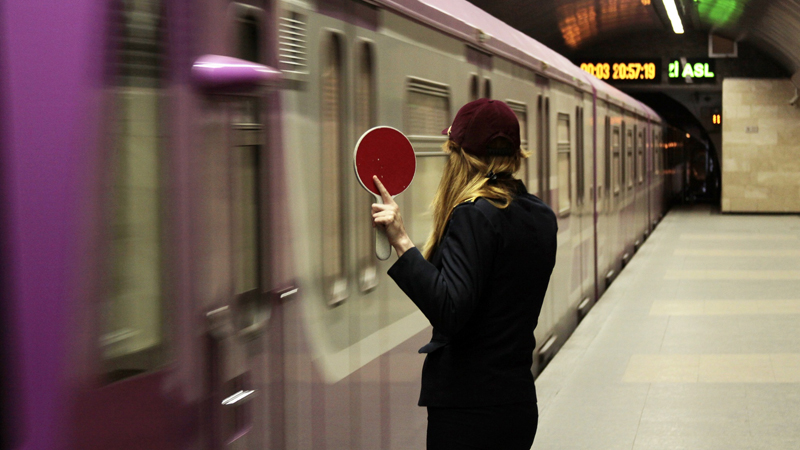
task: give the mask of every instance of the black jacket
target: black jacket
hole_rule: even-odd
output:
[[[432,341],[419,350],[427,354],[423,367],[420,406],[481,406],[536,401],[535,388],[531,368],[535,340],[533,335],[555,260],[556,248],[557,220],[551,209],[538,198],[528,193],[520,181],[517,196],[507,208],[500,210],[484,199],[458,205],[453,211],[440,246],[429,263],[415,247],[404,253],[390,269],[389,274],[425,315],[434,327]]]

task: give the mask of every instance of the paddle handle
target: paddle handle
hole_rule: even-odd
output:
[[[375,249],[377,258],[382,261],[386,260],[390,257],[391,253],[391,246],[387,237],[385,228],[381,225],[375,226]],[[382,197],[375,195],[376,203],[383,204]]]

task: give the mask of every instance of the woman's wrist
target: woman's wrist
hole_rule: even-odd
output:
[[[396,242],[394,246],[397,253],[398,257],[400,257],[407,251],[415,246],[407,235],[401,238]]]

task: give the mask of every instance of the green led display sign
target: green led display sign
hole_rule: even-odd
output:
[[[695,83],[716,83],[714,60],[709,59],[687,59],[683,62],[677,58],[669,62],[668,67],[668,78],[670,82],[674,84]]]

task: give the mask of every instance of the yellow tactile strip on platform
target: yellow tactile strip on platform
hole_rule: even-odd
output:
[[[634,383],[800,383],[800,354],[704,354],[696,355],[674,354],[633,354],[630,359],[623,377],[623,382]]]
[[[667,280],[736,280],[740,281],[745,280],[800,280],[800,270],[667,270],[664,279]]]
[[[734,233],[712,234],[695,234],[685,233],[680,235],[680,240],[701,240],[705,241],[712,240],[798,240],[798,236],[795,234],[770,234],[748,233]]]
[[[676,249],[673,254],[676,256],[697,256],[720,257],[800,257],[800,250],[782,249],[784,250],[757,250],[735,249]]]
[[[800,314],[800,299],[787,299],[785,300],[658,300],[653,302],[649,314],[659,316],[667,315],[674,316],[719,315],[769,315]]]

